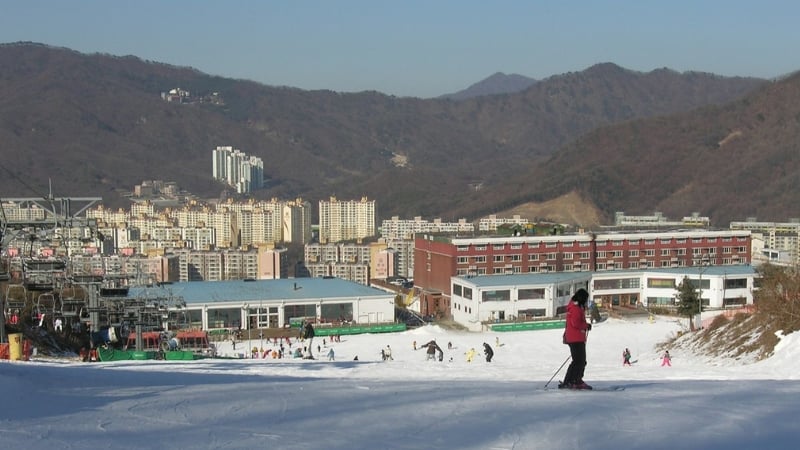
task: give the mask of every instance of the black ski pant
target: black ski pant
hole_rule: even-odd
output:
[[[569,343],[571,358],[571,362],[568,367],[566,375],[564,379],[564,384],[575,384],[583,381],[584,372],[586,364],[586,346],[585,342],[578,342],[574,343]]]

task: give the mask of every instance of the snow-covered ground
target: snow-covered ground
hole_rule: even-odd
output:
[[[586,379],[597,391],[562,391],[543,388],[568,355],[568,348],[561,343],[561,330],[497,333],[454,332],[431,326],[396,334],[344,336],[336,343],[322,347],[322,336],[313,339],[316,360],[288,359],[220,359],[193,361],[130,361],[110,363],[82,363],[51,360],[0,363],[0,446],[9,449],[320,449],[746,449],[795,449],[800,441],[800,383],[798,335],[784,336],[773,357],[754,364],[702,357],[671,347],[672,367],[662,367],[659,346],[684,327],[674,319],[657,317],[655,321],[611,319],[595,326],[589,337]],[[426,361],[425,351],[412,349],[433,339],[444,349],[444,362]],[[482,355],[483,341],[495,348],[494,360],[487,364]],[[634,365],[624,368],[620,355],[626,346],[633,354]],[[379,350],[390,344],[394,360],[382,362]],[[464,354],[473,347],[479,355],[468,364]],[[220,346],[222,354],[235,355],[229,342]],[[324,357],[331,345],[335,351],[335,362]],[[624,386],[622,391],[601,390],[613,386]],[[249,347],[262,345],[260,341],[244,342]],[[565,367],[548,387],[554,388]]]

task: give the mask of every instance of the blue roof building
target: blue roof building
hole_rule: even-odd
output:
[[[128,293],[128,298],[146,298],[158,295],[170,295],[181,298],[185,304],[184,311],[172,311],[170,315],[184,315],[192,327],[206,330],[223,328],[232,329],[280,328],[289,326],[292,319],[311,318],[320,323],[349,323],[368,324],[394,322],[394,293],[384,291],[338,278],[298,278],[292,279],[218,281],[198,282],[181,282],[148,287],[132,287]]]

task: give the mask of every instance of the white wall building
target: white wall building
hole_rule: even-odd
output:
[[[454,320],[473,331],[481,331],[487,324],[497,321],[519,320],[523,321],[535,318],[555,318],[564,313],[564,308],[572,294],[581,286],[589,290],[592,301],[604,307],[645,307],[675,307],[679,286],[685,278],[698,289],[705,309],[735,308],[753,304],[753,295],[757,273],[750,265],[733,266],[702,266],[660,269],[603,271],[599,272],[574,272],[466,277],[460,276],[451,277],[451,312]]]

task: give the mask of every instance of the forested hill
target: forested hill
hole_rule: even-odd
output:
[[[641,205],[642,193],[616,180],[647,178],[653,171],[642,148],[627,157],[624,176],[613,166],[603,167],[614,147],[605,133],[616,134],[625,127],[647,127],[646,146],[663,149],[676,141],[671,131],[679,123],[705,143],[731,132],[713,114],[742,107],[746,93],[750,103],[788,80],[757,90],[768,82],[749,78],[729,78],[703,73],[679,73],[664,68],[643,74],[608,63],[540,80],[522,92],[478,97],[464,100],[400,98],[375,92],[346,94],[329,91],[308,91],[206,75],[194,69],[141,60],[137,57],[88,54],[31,43],[0,45],[0,139],[2,151],[0,190],[5,197],[46,195],[49,179],[57,196],[102,196],[109,206],[125,205],[120,193],[147,179],[169,180],[200,196],[217,197],[226,188],[211,178],[211,149],[226,144],[263,159],[268,185],[254,197],[304,198],[313,202],[333,195],[341,199],[368,197],[378,201],[379,216],[469,217],[502,209],[515,202],[560,195],[576,186],[554,181],[555,168],[582,167],[587,151],[599,159],[583,194],[606,215],[616,208],[653,210],[657,205],[674,206],[678,216],[701,208],[700,199],[689,199],[683,204],[664,202]],[[164,101],[161,93],[180,87],[192,95],[184,103]],[[665,191],[686,184],[664,180]],[[708,179],[707,170],[695,170],[696,176]],[[719,213],[724,205],[704,205]],[[613,192],[601,188],[606,177]],[[765,113],[764,122],[772,120],[774,113]]]

